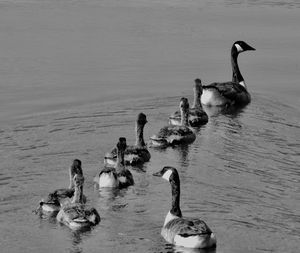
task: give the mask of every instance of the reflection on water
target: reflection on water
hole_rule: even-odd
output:
[[[279,0],[225,0],[225,3],[228,5],[237,5],[256,6],[265,6],[282,7],[295,8],[299,8],[300,6],[300,5],[299,1],[295,0],[285,0],[287,1]]]
[[[179,253],[217,253],[216,248],[204,249],[197,249],[187,248],[175,246],[173,246],[173,251],[170,252]]]

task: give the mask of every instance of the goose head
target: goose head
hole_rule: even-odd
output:
[[[143,136],[143,131],[144,127],[147,122],[147,119],[145,114],[143,113],[139,113],[137,117],[136,124],[136,146],[144,147],[145,145],[144,139]]]
[[[147,122],[147,119],[145,114],[143,113],[139,113],[137,117],[137,122],[136,120],[137,124],[138,125],[144,126]]]
[[[241,41],[237,41],[235,42],[234,43],[232,49],[234,51],[239,54],[240,53],[246,51],[252,51],[257,50],[246,43],[247,42]]]
[[[117,145],[117,149],[120,151],[125,151],[125,150],[127,146],[126,142],[126,138],[124,137],[120,137],[118,142]]]
[[[153,174],[153,176],[161,177],[162,178],[170,182],[171,184],[174,183],[178,184],[179,182],[179,175],[177,169],[173,167],[169,166],[165,166],[159,171]]]
[[[198,77],[196,80],[195,78],[195,83],[194,90],[195,94],[199,95],[198,94],[201,96],[203,92],[202,83],[200,79]]]
[[[183,97],[180,99],[180,101],[179,108],[184,111],[188,110],[189,108],[189,103],[187,98]]]

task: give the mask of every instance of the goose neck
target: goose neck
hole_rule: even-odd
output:
[[[72,203],[82,203],[83,201],[83,187],[82,185],[80,186],[75,186],[74,197],[73,195]]]
[[[136,146],[143,147],[145,146],[144,138],[143,136],[144,124],[141,124],[137,123],[136,126]]]
[[[178,182],[174,181],[169,182],[171,183],[172,201],[172,206],[170,212],[172,214],[178,217],[182,217],[182,215],[180,207],[180,183],[178,179]]]
[[[239,68],[237,59],[238,57],[238,53],[235,47],[236,46],[233,46],[231,52],[231,57],[232,73],[232,82],[239,83],[243,81],[244,81],[244,79],[241,73]]]
[[[120,171],[124,169],[125,167],[124,151],[125,150],[122,150],[118,149],[117,154],[117,158],[116,169]]]
[[[194,90],[194,97],[193,104],[192,108],[202,108],[201,101],[201,93],[199,89],[199,87],[195,87]]]
[[[188,115],[189,117],[188,113],[189,114],[188,110],[190,109],[187,108],[183,108],[179,109],[181,110],[181,125],[184,126],[189,126]]]

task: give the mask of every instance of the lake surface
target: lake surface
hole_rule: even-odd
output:
[[[174,248],[165,242],[160,233],[164,218],[170,207],[171,198],[170,185],[165,181],[151,175],[166,165],[177,167],[181,180],[181,208],[184,216],[199,217],[206,221],[217,236],[218,244],[216,250],[203,252],[231,253],[274,252],[297,253],[300,247],[300,67],[300,5],[299,1],[259,0],[188,1],[172,0],[106,0],[100,1],[0,0],[0,155],[1,161],[0,184],[0,242],[1,252],[198,252]],[[239,65],[252,96],[252,103],[240,110],[226,113],[207,108],[209,123],[197,130],[197,140],[190,145],[162,150],[151,149],[151,160],[141,168],[131,168],[136,185],[120,192],[100,191],[94,189],[93,178],[103,166],[103,154],[113,147],[120,136],[125,136],[129,144],[135,141],[134,125],[137,114],[142,111],[147,115],[148,123],[145,128],[145,140],[167,123],[168,116],[178,108],[180,97],[187,96],[191,102],[194,78],[201,78],[203,84],[231,80],[230,47],[235,40],[244,40],[257,50],[243,53],[239,58]],[[90,231],[73,232],[50,217],[40,217],[32,212],[37,206],[41,198],[51,191],[68,185],[68,168],[75,157],[82,160],[85,179],[84,189],[88,205],[96,207],[102,219],[101,223]]]

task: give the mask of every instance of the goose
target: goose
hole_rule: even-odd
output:
[[[134,166],[136,165],[140,165],[144,163],[149,161],[151,157],[150,152],[149,152],[145,143],[143,135],[144,127],[147,122],[147,119],[145,114],[143,113],[139,113],[136,120],[135,129],[136,137],[136,141],[135,145],[129,146],[127,146],[124,154],[125,164]],[[104,163],[105,165],[110,166],[115,166],[117,162],[117,150],[115,147],[112,151],[105,154]]]
[[[56,217],[57,221],[66,225],[72,229],[78,230],[76,229],[88,228],[95,225],[99,223],[101,219],[99,214],[95,208],[87,209],[86,208],[83,203],[83,188],[84,178],[81,174],[76,174],[73,178],[74,188],[75,189],[73,198],[71,202],[61,207],[61,208]]]
[[[105,187],[114,188],[125,188],[134,184],[134,182],[133,177],[131,173],[125,166],[124,154],[127,146],[126,143],[126,138],[122,137],[120,137],[116,147],[117,149],[117,163],[115,167],[116,168],[105,167],[94,180],[95,180],[97,184],[98,182],[99,188],[107,188]]]
[[[179,126],[169,125],[162,128],[160,130],[157,134],[150,137],[150,140],[149,145],[152,147],[161,147],[161,148],[169,146],[174,145],[193,142],[196,138],[196,136],[189,126],[189,119],[188,121],[189,113],[189,104],[187,98],[182,97],[180,101],[180,105],[179,106],[181,114],[181,123]]]
[[[39,203],[41,211],[46,212],[58,212],[60,209],[62,204],[66,202],[70,202],[70,201],[74,194],[74,185],[73,178],[75,174],[83,175],[81,164],[81,162],[79,159],[75,159],[70,167],[69,171],[69,175],[70,181],[69,188],[65,188],[57,189],[52,192],[48,194],[47,198],[44,200],[43,198]],[[86,197],[84,196],[83,195],[83,199],[84,203],[86,201]]]
[[[203,110],[200,100],[203,91],[202,84],[200,79],[196,79],[195,81],[194,92],[194,99],[193,106],[190,108],[189,113],[189,122],[190,126],[195,127],[197,127],[206,124],[208,121],[208,117],[207,113]],[[169,118],[171,126],[172,125],[180,125],[181,123],[181,118],[180,111],[176,111],[176,112],[172,114]]]
[[[212,83],[209,85],[203,86],[203,93],[201,97],[201,103],[207,106],[227,106],[234,105],[239,106],[248,104],[251,100],[251,97],[248,91],[243,77],[239,69],[237,59],[239,54],[245,51],[256,50],[244,41],[235,41],[231,49],[231,62],[233,75],[231,80],[233,81],[217,83],[219,82]]]
[[[161,231],[161,234],[167,242],[179,246],[189,248],[208,248],[216,246],[216,238],[214,234],[208,226],[203,220],[195,218],[183,218],[182,213],[180,207],[180,181],[178,172],[175,167],[165,166],[160,171],[153,174],[155,176],[161,177],[166,180],[170,182],[171,186],[172,196],[172,206],[170,211],[166,215],[163,227]]]

